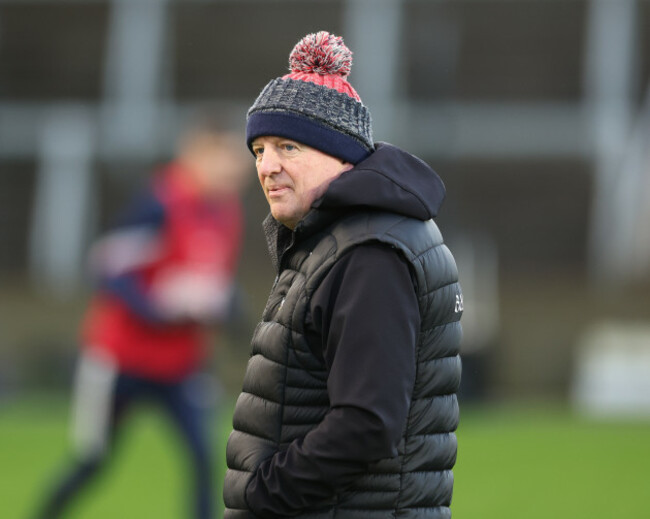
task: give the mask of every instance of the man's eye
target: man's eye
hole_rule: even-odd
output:
[[[285,150],[290,152],[296,150],[296,146],[292,144],[286,143],[288,144],[284,144],[283,146]]]
[[[263,148],[253,148],[253,152],[256,157],[261,157],[263,154]]]

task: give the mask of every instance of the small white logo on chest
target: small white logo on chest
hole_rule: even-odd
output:
[[[458,313],[463,311],[464,310],[463,299],[463,295],[461,294],[457,294],[456,296],[455,309],[455,313]]]

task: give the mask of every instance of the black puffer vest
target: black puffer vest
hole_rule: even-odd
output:
[[[298,517],[352,519],[409,518],[434,519],[449,518],[453,481],[452,470],[456,457],[456,429],[459,416],[456,395],[460,380],[461,294],[455,262],[433,220],[423,221],[394,214],[370,211],[350,215],[294,244],[284,256],[278,277],[252,341],[252,352],[234,415],[234,428],[227,445],[227,471],[224,488],[225,519],[253,518],[245,500],[246,487],[260,463],[287,447],[293,440],[303,437],[320,422],[328,411],[327,374],[324,364],[313,356],[304,336],[304,323],[311,296],[334,263],[353,246],[370,241],[384,242],[399,250],[411,264],[420,307],[421,325],[416,352],[417,368],[408,418],[396,457],[378,461],[347,490]]]

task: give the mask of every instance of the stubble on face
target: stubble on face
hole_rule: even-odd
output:
[[[290,229],[294,229],[312,207],[313,202],[324,195],[330,183],[344,172],[352,169],[352,165],[315,149],[292,140],[279,137],[260,137],[254,141],[252,147],[256,157],[256,165],[260,182],[274,218]]]

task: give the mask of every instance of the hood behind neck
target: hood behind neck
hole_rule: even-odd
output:
[[[420,220],[427,220],[436,217],[446,194],[445,185],[435,171],[420,159],[390,144],[378,143],[375,151],[367,158],[332,182],[323,197],[314,203],[313,208],[317,210],[338,210],[362,207],[391,212]]]

